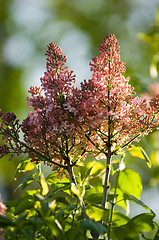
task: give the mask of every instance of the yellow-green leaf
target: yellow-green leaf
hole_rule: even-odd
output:
[[[49,191],[49,188],[47,183],[45,179],[41,177],[40,179],[40,183],[42,188],[42,195],[46,195]]]

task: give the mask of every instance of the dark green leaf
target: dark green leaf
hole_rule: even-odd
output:
[[[93,232],[98,234],[101,235],[105,234],[107,231],[106,227],[104,227],[101,223],[97,222],[95,222],[87,220],[84,220],[80,222],[81,227],[88,229]]]
[[[0,215],[0,227],[4,228],[10,226],[15,226],[15,223],[10,220],[10,219],[5,216]]]
[[[74,227],[72,228],[68,231],[66,233],[66,238],[72,240],[78,240],[76,239],[85,240],[86,239],[85,236],[84,232],[83,232],[77,228]]]
[[[15,208],[15,215],[16,215],[23,212],[27,209],[33,208],[35,203],[35,200],[33,196],[26,196],[26,197],[19,199],[19,200]]]

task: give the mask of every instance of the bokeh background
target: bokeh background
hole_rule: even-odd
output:
[[[68,65],[70,69],[74,70],[77,77],[77,85],[85,79],[90,78],[89,63],[92,57],[98,54],[97,49],[99,44],[108,33],[114,33],[119,41],[121,48],[121,58],[126,64],[127,69],[126,76],[130,76],[132,85],[134,86],[138,94],[148,98],[159,92],[159,0],[119,0],[32,0],[0,0],[0,108],[4,111],[14,111],[20,119],[26,117],[28,112],[26,98],[28,94],[27,91],[31,85],[40,85],[40,78],[43,74],[45,70],[45,53],[48,43],[55,42],[62,48],[63,52],[68,58]],[[127,155],[127,161],[129,166],[139,172],[143,182],[143,192],[141,199],[156,212],[159,221],[159,132],[155,131],[141,141],[142,146],[150,157],[153,164],[151,169],[148,168],[143,160]],[[17,158],[9,161],[4,156],[0,161],[0,192],[4,201],[14,199],[18,196],[13,192],[17,182],[13,181],[14,172],[19,161]]]

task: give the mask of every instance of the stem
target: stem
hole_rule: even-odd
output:
[[[71,182],[74,184],[75,184],[75,185],[78,190],[78,186],[73,172],[73,165],[72,167],[71,162],[70,160],[67,166],[67,168]],[[83,216],[84,214],[85,219],[90,221],[90,219],[88,215],[86,213],[86,207],[84,202],[82,198],[81,200],[76,194],[76,197],[78,201],[82,208]],[[91,234],[93,238],[93,240],[98,240],[99,236],[99,235],[93,232],[91,232]]]
[[[119,172],[121,171],[117,170],[116,183],[115,183],[114,198],[112,204],[110,218],[108,232],[108,240],[110,240],[111,229],[112,225],[112,219],[114,211],[114,210],[116,203],[116,197],[118,184]]]
[[[103,188],[103,194],[102,205],[104,209],[106,207],[107,197],[108,185],[110,176],[110,172],[111,158],[111,152],[109,151],[107,155],[107,163],[105,176],[105,180]]]
[[[28,149],[32,152],[36,153],[39,157],[41,157],[40,161],[47,161],[56,165],[60,167],[64,168],[64,166],[51,160],[44,155],[33,148],[29,146],[23,142],[21,141],[16,137],[10,133],[10,132],[3,128],[4,132],[6,132],[10,137],[11,138],[16,142],[17,142],[27,149]]]
[[[110,176],[110,172],[111,158],[112,153],[111,152],[111,139],[112,135],[111,130],[111,126],[112,120],[111,122],[111,118],[109,115],[108,120],[108,134],[107,149],[108,151],[106,155],[107,159],[106,171],[105,176],[105,180],[103,188],[103,194],[102,205],[104,209],[106,207],[107,197],[108,185]],[[110,79],[108,82],[108,100],[110,99],[110,95],[111,85]],[[110,60],[109,62],[109,74],[110,72]],[[110,108],[108,105],[108,112],[110,112]]]

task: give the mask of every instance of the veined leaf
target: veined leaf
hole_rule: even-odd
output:
[[[140,195],[142,190],[142,184],[141,179],[138,173],[131,169],[127,168],[123,169],[125,170],[120,171],[119,177],[118,180],[118,185],[121,191],[124,193],[130,194],[140,199]]]
[[[96,221],[104,220],[105,221],[109,221],[110,210],[102,208],[102,207],[97,206],[93,205],[89,205],[86,210],[86,214],[91,218],[92,218]]]

